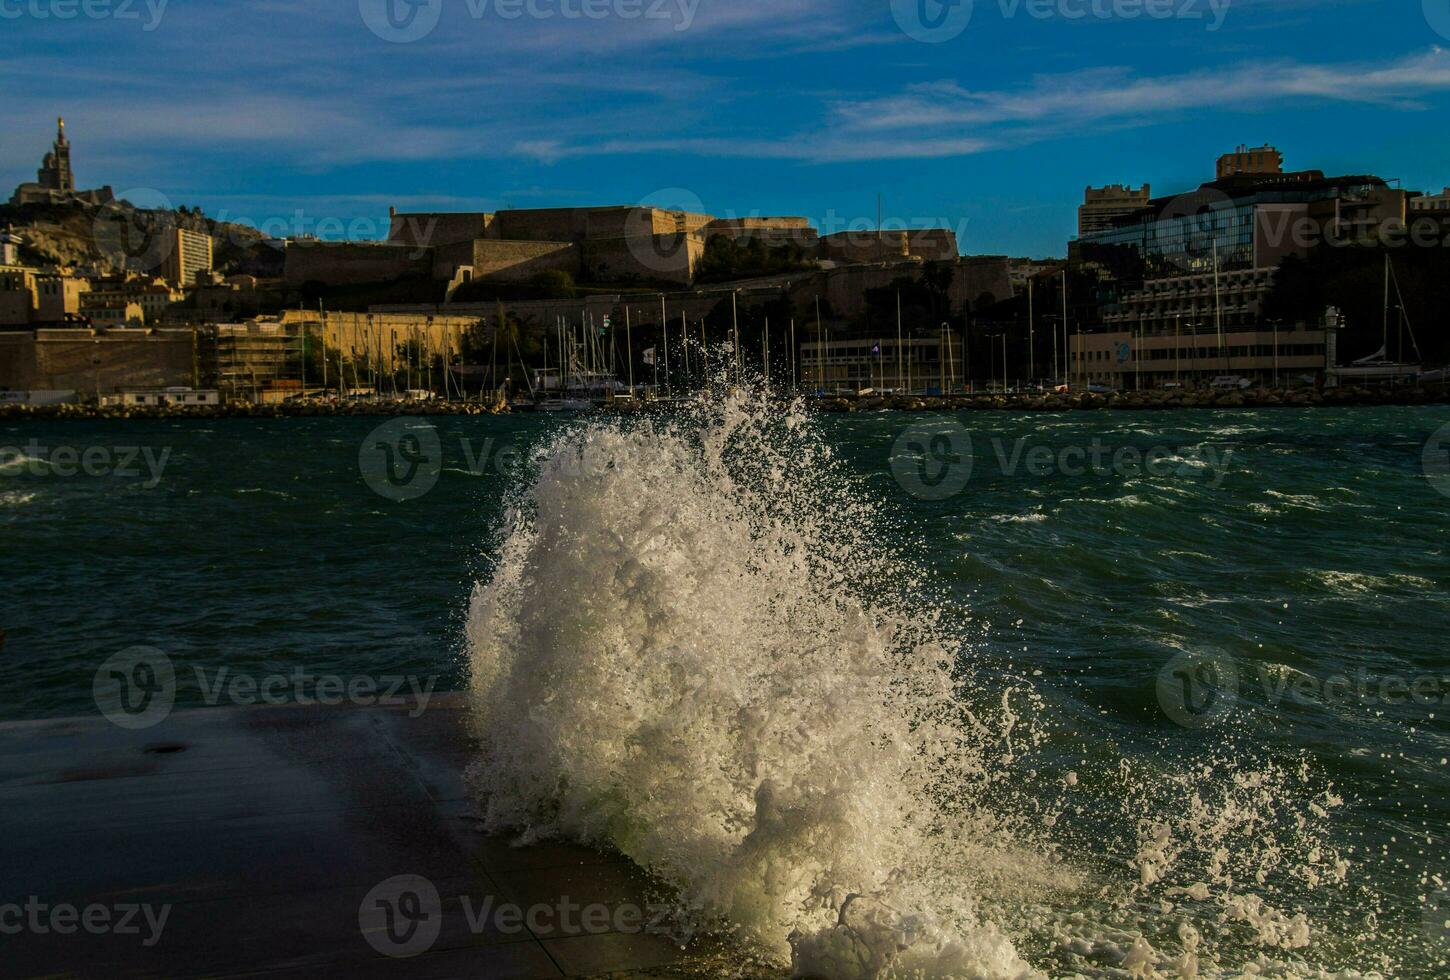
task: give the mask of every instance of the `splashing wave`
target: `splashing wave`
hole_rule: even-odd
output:
[[[963,619],[901,553],[900,527],[844,472],[798,406],[784,411],[737,392],[687,414],[583,424],[542,447],[502,522],[491,578],[475,590],[468,627],[472,699],[484,752],[470,773],[492,830],[517,832],[524,843],[558,837],[617,849],[679,890],[679,915],[738,936],[804,977],[867,978],[890,975],[1019,978],[1057,973],[1197,976],[1219,972],[1221,958],[1273,975],[1277,956],[1299,955],[1310,942],[1310,921],[1265,899],[1275,874],[1311,889],[1344,877],[1344,862],[1313,835],[1332,800],[1309,802],[1305,774],[1277,768],[1253,774],[1222,759],[1194,772],[1154,772],[1123,759],[1095,774],[1096,801],[1054,753],[1044,696],[1000,663],[984,664],[971,652]],[[1119,802],[1118,813],[1097,812],[1103,798]]]

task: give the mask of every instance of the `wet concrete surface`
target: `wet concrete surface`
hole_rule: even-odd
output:
[[[462,775],[475,750],[458,696],[435,696],[425,708],[286,706],[178,712],[144,731],[125,730],[102,718],[0,724],[0,975],[7,977],[439,977],[533,978],[667,972],[672,964],[720,952],[711,939],[688,943],[661,913],[666,893],[624,858],[558,843],[522,849],[483,831]]]

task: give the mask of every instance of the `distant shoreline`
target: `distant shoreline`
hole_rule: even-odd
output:
[[[804,396],[805,403],[823,412],[842,413],[881,411],[923,412],[940,411],[1036,411],[1304,408],[1450,404],[1450,384],[1375,388],[1347,387],[1321,390],[1165,391],[1047,394],[956,394],[948,396],[883,395],[822,397]],[[0,405],[0,422],[27,421],[258,418],[465,416],[532,414],[532,410],[475,402],[378,401],[337,404],[317,402],[271,405],[243,403],[215,406]],[[620,402],[577,414],[633,414],[654,410],[655,402]]]

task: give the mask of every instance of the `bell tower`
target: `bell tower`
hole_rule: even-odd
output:
[[[38,183],[46,189],[68,193],[76,190],[70,159],[70,145],[66,136],[64,118],[59,118],[57,137],[52,150],[44,159],[43,166],[38,172]]]

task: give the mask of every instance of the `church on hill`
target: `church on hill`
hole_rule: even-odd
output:
[[[51,152],[46,155],[37,175],[37,182],[21,184],[15,191],[10,201],[11,205],[80,203],[100,206],[114,201],[114,195],[109,185],[95,190],[77,191],[71,164],[69,141],[66,136],[64,118],[58,119],[58,133]]]

